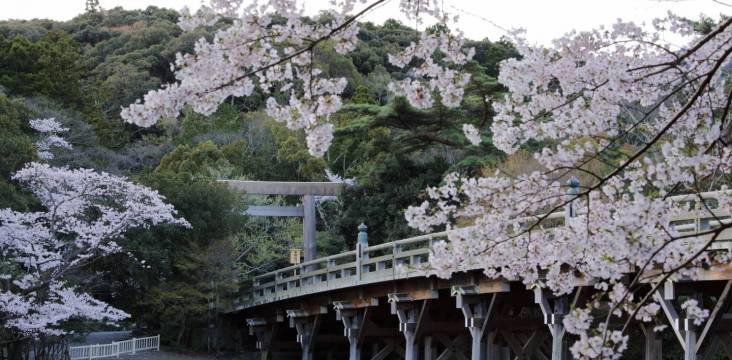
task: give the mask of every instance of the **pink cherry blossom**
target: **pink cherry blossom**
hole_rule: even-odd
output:
[[[649,297],[632,297],[630,293],[643,285],[635,279],[624,285],[630,267],[642,271],[654,268],[668,272],[664,280],[695,276],[699,267],[732,260],[729,255],[704,252],[729,222],[718,221],[719,225],[703,234],[681,233],[672,219],[690,211],[713,218],[715,213],[706,207],[688,208],[689,199],[704,204],[704,191],[716,191],[716,209],[728,212],[732,207],[732,193],[718,181],[732,173],[732,153],[728,115],[731,100],[727,85],[732,39],[732,19],[722,20],[717,29],[705,35],[696,34],[687,22],[671,14],[646,26],[620,21],[607,28],[570,32],[547,47],[529,44],[518,30],[510,35],[521,57],[502,61],[498,80],[507,90],[504,100],[493,102],[492,143],[508,155],[541,147],[532,154],[541,170],[530,169],[511,174],[501,170],[477,178],[448,173],[440,186],[427,189],[427,200],[404,212],[410,225],[424,232],[446,228],[448,240],[435,243],[429,260],[433,273],[444,278],[463,270],[481,269],[492,278],[518,279],[530,287],[546,287],[557,295],[572,293],[577,276],[597,282],[595,289],[611,308],[610,315],[649,321],[659,312]],[[213,113],[221,102],[232,96],[250,96],[256,88],[265,94],[285,94],[266,99],[266,113],[292,130],[305,130],[309,152],[322,157],[333,139],[332,114],[339,110],[347,80],[327,77],[312,61],[313,51],[328,41],[340,54],[352,51],[357,41],[358,19],[385,1],[335,0],[327,22],[313,23],[303,21],[302,3],[294,0],[243,1],[214,0],[210,7],[194,14],[185,12],[180,25],[184,29],[210,25],[219,18],[228,18],[232,24],[219,30],[212,41],[198,40],[193,54],[179,54],[173,67],[177,81],[149,93],[121,112],[125,121],[148,127],[164,117],[176,117],[185,106],[205,115]],[[421,34],[418,40],[388,58],[391,64],[404,69],[407,77],[388,85],[393,94],[406,97],[412,106],[424,109],[439,103],[447,107],[459,107],[470,76],[461,69],[474,55],[474,50],[465,47],[461,32],[449,29],[452,19],[438,1],[399,1],[400,10],[420,25],[425,17],[435,18],[445,29]],[[619,359],[627,346],[628,336],[622,330],[608,329],[604,318],[594,318],[592,310],[603,305],[595,300],[576,310],[565,321],[566,328],[579,339],[570,347],[574,358]],[[466,124],[463,132],[472,144],[481,139],[478,130]],[[684,305],[689,316],[701,319],[705,313],[694,303]],[[665,40],[670,34],[688,41],[681,48]],[[571,176],[582,176],[582,183],[566,182]],[[21,214],[29,217],[18,224],[37,221],[32,214]],[[274,13],[286,20],[272,23]],[[685,193],[692,197],[680,199],[672,196]]]
[[[0,277],[3,281],[0,291],[0,324],[5,328],[26,336],[57,335],[65,333],[61,327],[68,320],[80,318],[101,321],[117,321],[129,316],[124,312],[113,308],[68,284],[65,277],[96,259],[122,250],[117,242],[128,230],[166,223],[183,226],[190,226],[184,219],[176,217],[176,212],[156,191],[132,183],[122,178],[85,169],[74,170],[53,167],[40,163],[29,163],[12,178],[35,195],[45,210],[37,212],[20,212],[10,209],[0,209],[0,257],[5,265],[0,268]]]
[[[197,42],[193,54],[177,54],[175,63],[171,65],[177,81],[147,93],[144,97],[120,112],[125,121],[144,127],[152,126],[162,118],[176,118],[186,105],[202,115],[211,115],[223,101],[230,97],[250,96],[256,88],[267,94],[278,92],[287,94],[287,100],[283,102],[270,96],[266,101],[267,114],[293,130],[302,129],[307,134],[310,153],[320,157],[328,150],[332,136],[328,136],[330,115],[338,111],[342,104],[340,96],[346,87],[346,78],[328,78],[312,61],[313,52],[318,51],[318,46],[328,41],[338,53],[345,54],[355,49],[358,39],[358,19],[386,0],[376,0],[369,4],[364,0],[339,0],[331,2],[334,6],[328,13],[331,17],[328,21],[315,23],[304,21],[302,8],[305,4],[296,0],[255,1],[245,6],[241,0],[215,0],[193,13],[188,8],[182,9],[179,25],[186,32],[202,26],[212,26],[224,17],[232,20],[232,25],[217,31],[212,42],[202,38]],[[402,54],[390,55],[390,62],[403,67],[414,61],[422,64],[411,71],[409,79],[389,85],[396,94],[406,96],[412,105],[423,109],[434,106],[433,93],[439,91],[442,104],[449,107],[458,107],[471,76],[457,69],[473,57],[474,49],[464,49],[464,39],[460,32],[441,32],[437,34],[423,35],[418,43],[410,45]],[[452,20],[436,0],[419,2],[400,0],[400,9],[410,17],[431,16],[443,23]],[[275,14],[287,19],[284,23],[271,23]],[[441,61],[437,63],[438,51]]]

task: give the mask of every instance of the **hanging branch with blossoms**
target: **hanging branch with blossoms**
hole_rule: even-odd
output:
[[[442,186],[428,189],[429,200],[406,211],[410,225],[427,232],[441,226],[448,229],[448,240],[433,247],[430,264],[437,275],[447,277],[460,270],[481,269],[492,278],[520,279],[529,287],[546,287],[557,295],[570,294],[580,278],[594,280],[597,292],[586,305],[575,308],[564,321],[567,331],[579,338],[570,349],[577,359],[619,359],[628,344],[627,327],[631,321],[656,321],[660,307],[652,295],[665,280],[696,279],[698,270],[713,264],[730,264],[731,257],[725,252],[707,252],[722,232],[729,230],[732,224],[716,215],[732,210],[732,192],[726,188],[732,173],[732,128],[729,117],[732,95],[728,77],[732,48],[732,19],[727,19],[707,35],[696,35],[688,23],[672,16],[654,21],[652,30],[620,21],[610,28],[571,33],[555,41],[551,49],[527,44],[519,35],[514,40],[522,59],[508,59],[501,64],[499,80],[509,91],[504,101],[494,103],[493,143],[509,155],[533,141],[544,145],[532,155],[543,170],[514,175],[498,171],[493,176],[466,178],[450,173]],[[710,218],[719,225],[693,234],[677,232],[671,220],[689,211],[688,202],[672,201],[675,194],[693,194],[688,198],[701,205],[697,215]],[[681,305],[688,318],[700,325],[710,313],[691,300]],[[561,226],[550,226],[552,214],[572,205],[574,214]],[[661,39],[668,33],[691,40],[681,50]],[[565,181],[572,175],[584,177],[579,187],[568,195]],[[717,204],[709,204],[702,192],[718,190]],[[611,317],[626,323],[622,328],[610,328]],[[607,308],[606,316],[595,315]]]
[[[732,174],[732,126],[728,115],[732,99],[726,76],[732,50],[732,19],[725,20],[709,34],[697,35],[686,21],[670,15],[647,28],[624,22],[590,31],[569,33],[548,47],[529,45],[519,32],[511,35],[521,58],[506,60],[501,64],[499,80],[508,90],[505,100],[492,103],[496,113],[491,130],[493,143],[507,154],[534,149],[533,157],[543,169],[520,174],[497,173],[472,179],[455,174],[446,175],[443,185],[426,190],[429,200],[405,212],[410,224],[424,232],[446,227],[449,241],[435,244],[429,261],[434,274],[445,278],[458,271],[481,269],[490,277],[522,280],[529,287],[544,287],[559,295],[571,293],[578,277],[594,281],[596,293],[590,302],[573,310],[564,320],[565,328],[578,339],[570,348],[576,359],[619,358],[627,345],[627,326],[631,320],[655,321],[660,306],[651,298],[658,285],[669,279],[693,278],[701,266],[731,262],[728,254],[707,251],[721,233],[732,226],[714,214],[732,209],[732,195],[723,184]],[[296,0],[269,0],[242,7],[242,1],[217,0],[195,14],[185,11],[179,25],[185,30],[214,24],[222,17],[230,18],[233,24],[218,31],[212,41],[199,40],[193,54],[178,55],[174,66],[177,81],[149,94],[121,112],[125,121],[148,127],[164,117],[176,117],[186,105],[202,114],[210,114],[228,97],[248,96],[257,88],[268,95],[266,113],[293,129],[304,129],[311,154],[322,156],[332,141],[331,115],[340,109],[346,79],[325,77],[312,61],[312,52],[327,40],[342,55],[353,49],[357,40],[357,20],[388,1],[337,0],[324,23],[305,22]],[[459,106],[469,77],[460,70],[475,51],[464,48],[461,33],[442,30],[422,34],[418,41],[388,59],[395,66],[405,69],[409,78],[389,84],[392,92],[406,97],[414,108],[429,108],[438,101],[449,108]],[[676,231],[671,219],[690,210],[671,196],[689,192],[703,207],[698,211],[717,220],[718,227],[689,235]],[[419,23],[425,17],[435,18],[447,30],[454,20],[434,1],[399,0],[401,12]],[[682,305],[688,317],[703,321],[708,312],[689,300]],[[573,211],[562,226],[550,226],[555,214],[571,204]],[[481,132],[469,124],[462,129],[471,143],[480,144]],[[702,192],[719,189],[716,210],[707,206]],[[569,195],[565,181],[575,174],[583,180]],[[665,40],[669,34],[689,40],[682,49]],[[609,328],[611,316],[627,321],[622,329]],[[651,270],[660,273],[649,286],[643,276]],[[593,311],[606,306],[611,310],[601,318]],[[286,102],[276,98],[274,93],[287,94]],[[629,282],[624,282],[631,268],[635,271]]]
[[[333,126],[329,118],[342,107],[341,95],[347,84],[346,78],[328,78],[313,62],[313,53],[318,46],[327,42],[340,54],[345,54],[355,49],[359,29],[357,21],[389,0],[377,0],[367,4],[365,0],[349,0],[335,1],[333,8],[326,13],[333,19],[321,23],[308,21],[303,15],[304,2],[293,0],[261,1],[242,7],[242,1],[216,0],[192,14],[185,8],[178,25],[184,30],[213,25],[222,17],[232,19],[233,24],[217,32],[211,42],[202,38],[196,44],[194,54],[177,55],[173,67],[177,81],[145,95],[143,99],[122,110],[121,116],[128,122],[143,126],[151,126],[162,118],[176,118],[186,105],[201,114],[211,115],[226,98],[248,96],[257,88],[269,96],[266,101],[267,114],[290,129],[305,131],[308,148],[312,155],[321,156],[326,152],[333,138]],[[454,67],[465,64],[475,54],[473,49],[464,49],[462,35],[442,31],[434,34],[424,35],[401,54],[390,56],[391,63],[402,68],[413,65],[410,78],[390,85],[390,89],[407,97],[412,105],[421,108],[431,107],[434,102],[432,93],[438,91],[442,104],[453,108],[461,104],[464,88],[471,77]],[[451,18],[439,8],[438,1],[400,0],[400,9],[411,17],[430,16],[445,24]],[[286,101],[276,99],[275,93],[286,94]],[[366,4],[360,9],[355,9],[358,4]]]
[[[3,330],[0,342],[15,342],[42,336],[65,334],[63,326],[68,320],[79,319],[102,321],[116,321],[129,317],[126,313],[110,306],[75,287],[69,277],[76,271],[102,257],[123,251],[117,242],[128,230],[162,224],[190,226],[184,219],[176,217],[176,212],[156,191],[131,183],[123,178],[86,169],[74,170],[53,167],[40,163],[29,163],[12,177],[39,200],[42,210],[32,212],[22,212],[0,208],[0,326]]]

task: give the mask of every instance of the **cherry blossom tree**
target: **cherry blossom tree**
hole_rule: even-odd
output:
[[[51,148],[67,149],[71,149],[72,145],[67,142],[60,134],[68,131],[69,129],[64,127],[53,118],[46,119],[38,119],[30,120],[29,123],[30,127],[42,135],[43,137],[36,141],[35,146],[37,150],[37,156],[43,160],[50,160],[54,158]]]
[[[251,95],[256,87],[269,96],[266,102],[266,113],[291,129],[304,129],[311,154],[322,157],[332,141],[333,124],[329,123],[331,115],[340,109],[342,102],[340,96],[347,84],[346,78],[328,78],[313,62],[313,53],[319,45],[329,44],[341,55],[354,49],[357,41],[359,18],[387,2],[387,0],[377,0],[356,9],[358,4],[365,4],[366,0],[338,0],[327,14],[331,19],[313,23],[303,17],[303,10],[297,0],[255,2],[243,8],[241,0],[213,0],[210,7],[204,6],[194,14],[184,8],[179,24],[183,31],[214,24],[222,17],[233,18],[233,24],[217,32],[211,42],[201,38],[196,44],[194,54],[177,55],[175,64],[171,65],[178,81],[146,94],[144,99],[122,110],[121,116],[127,121],[142,126],[150,126],[163,117],[176,117],[186,105],[204,115],[212,114],[221,102],[232,96],[238,97]],[[439,101],[450,108],[458,106],[470,76],[456,68],[473,57],[474,49],[463,49],[463,35],[444,30],[426,34],[399,54],[390,57],[390,63],[402,68],[418,62],[422,65],[412,68],[412,78],[390,84],[390,89],[407,97],[415,107],[430,108],[436,100],[432,93],[439,87]],[[437,6],[437,2],[401,0],[400,5],[403,11],[413,17],[417,14],[425,14],[446,23],[451,19]]]
[[[567,330],[579,339],[570,348],[576,358],[619,358],[626,347],[629,320],[654,321],[660,306],[650,298],[657,285],[645,285],[642,278],[650,269],[660,272],[653,284],[683,276],[693,278],[701,266],[731,261],[726,253],[706,251],[731,224],[714,214],[732,208],[732,195],[723,184],[732,174],[732,127],[728,114],[732,100],[727,71],[732,51],[732,19],[726,19],[708,34],[696,34],[689,22],[672,15],[643,26],[620,21],[610,27],[568,34],[547,47],[529,44],[518,31],[510,35],[522,58],[503,61],[498,80],[509,90],[504,100],[492,104],[496,113],[491,130],[493,144],[508,154],[542,147],[531,155],[543,169],[515,175],[498,170],[491,176],[467,178],[457,174],[446,175],[443,186],[427,189],[427,200],[405,212],[411,225],[423,231],[447,228],[449,241],[438,243],[432,250],[430,265],[435,274],[445,278],[458,271],[481,269],[490,277],[522,280],[527,286],[547,288],[559,296],[571,292],[578,277],[595,281],[596,295],[586,305],[576,308],[564,321]],[[321,157],[333,139],[330,115],[339,110],[346,79],[325,77],[312,61],[313,51],[326,42],[342,54],[353,49],[357,41],[357,19],[381,6],[387,0],[337,0],[326,21],[307,22],[296,0],[269,0],[242,7],[242,0],[215,0],[194,14],[184,11],[179,25],[185,30],[214,24],[223,16],[233,21],[210,41],[200,39],[193,54],[179,55],[173,66],[178,81],[146,95],[144,99],[123,110],[123,119],[147,127],[164,117],[176,117],[186,105],[199,113],[210,114],[229,96],[248,96],[257,88],[268,95],[266,113],[293,129],[305,129],[311,154]],[[406,97],[414,108],[430,108],[438,102],[447,107],[459,107],[469,76],[460,69],[474,54],[464,47],[461,32],[447,30],[458,20],[440,7],[440,1],[398,0],[402,13],[419,24],[428,17],[442,25],[388,59],[393,65],[407,70],[409,76],[388,86],[394,94]],[[688,210],[688,203],[673,201],[672,196],[683,192],[702,205],[699,211],[715,218],[719,226],[690,235],[676,231],[671,219]],[[691,300],[682,306],[688,317],[702,320],[709,314]],[[462,129],[471,143],[480,144],[481,132],[467,123]],[[709,205],[702,192],[721,189],[716,204]],[[627,320],[624,329],[611,329],[608,325],[611,316]],[[552,226],[556,213],[567,209],[569,215],[561,226]],[[608,316],[596,317],[592,311],[609,304]],[[687,44],[679,48],[666,38],[682,38]],[[628,284],[622,280],[630,273],[636,274]],[[583,180],[566,183],[573,176]]]
[[[707,252],[720,234],[732,225],[714,214],[732,209],[732,194],[726,186],[732,174],[732,151],[728,113],[732,99],[726,71],[732,51],[732,21],[726,19],[712,33],[696,36],[689,23],[672,16],[654,21],[650,30],[631,23],[618,22],[610,28],[571,33],[555,41],[552,48],[532,46],[518,37],[514,39],[522,58],[503,62],[498,80],[510,90],[505,100],[494,105],[497,115],[492,126],[494,144],[509,155],[531,142],[541,142],[543,148],[532,155],[544,169],[521,174],[508,174],[499,170],[492,176],[469,179],[450,173],[442,186],[428,190],[429,200],[406,211],[410,224],[424,231],[446,226],[449,240],[434,247],[430,264],[440,277],[465,269],[483,269],[488,276],[522,280],[529,287],[547,287],[558,295],[571,293],[579,278],[592,279],[598,292],[584,307],[578,307],[564,320],[567,330],[580,338],[570,349],[576,358],[619,358],[628,344],[627,327],[631,320],[652,321],[661,307],[652,300],[654,290],[666,280],[687,277],[693,279],[702,267],[731,261],[728,253]],[[712,218],[720,225],[692,234],[678,232],[671,219],[689,210],[689,202],[672,201],[673,194],[694,194],[686,199],[702,204],[698,214]],[[692,300],[681,305],[687,316],[699,324],[710,314]],[[683,49],[662,40],[668,32],[691,39]],[[550,226],[552,214],[572,207],[563,227]],[[710,190],[721,190],[716,204],[710,204],[701,193]],[[609,329],[610,316],[627,321],[623,329]],[[609,315],[595,318],[590,314],[608,304]],[[571,175],[583,176],[583,183],[564,184]],[[636,274],[628,284],[623,281],[630,272]],[[655,285],[646,285],[640,280],[651,280]],[[660,276],[648,277],[652,269]]]
[[[126,313],[92,297],[74,285],[73,275],[80,269],[100,258],[123,250],[116,241],[131,229],[163,224],[189,226],[185,220],[176,216],[176,212],[156,191],[132,183],[123,178],[86,169],[74,170],[54,167],[41,163],[29,163],[12,177],[37,198],[42,209],[32,212],[20,212],[9,209],[0,209],[0,294],[0,326],[3,330],[0,341],[5,343],[65,333],[64,325],[68,320],[79,319],[102,321],[116,321],[129,317]]]

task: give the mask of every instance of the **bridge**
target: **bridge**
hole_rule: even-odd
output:
[[[369,246],[366,225],[360,227],[355,250],[309,261],[257,276],[247,293],[236,299],[227,315],[237,327],[248,328],[248,332],[241,335],[242,346],[257,350],[262,359],[405,359],[409,360],[480,359],[567,359],[571,337],[565,334],[562,319],[574,305],[580,306],[593,294],[592,279],[577,278],[573,294],[556,297],[542,289],[529,289],[516,279],[490,279],[479,269],[456,274],[449,279],[440,279],[430,275],[426,265],[431,245],[446,238],[446,233],[436,233]],[[721,352],[732,360],[732,266],[722,264],[701,271],[697,280],[666,282],[654,296],[659,302],[685,360],[709,359]],[[673,219],[672,226],[681,234],[694,234],[730,223],[730,213],[716,208],[717,192],[677,196],[670,200],[690,204],[689,211]],[[636,358],[661,360],[663,352],[661,338],[651,327],[636,323],[630,336],[642,351]],[[681,299],[695,298],[712,314],[700,327],[680,314]],[[709,251],[732,251],[732,228],[722,232]],[[548,214],[548,227],[562,226],[568,211]],[[704,205],[696,199],[704,198]]]

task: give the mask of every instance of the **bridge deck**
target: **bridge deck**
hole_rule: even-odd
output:
[[[234,300],[234,311],[303,296],[370,284],[428,276],[429,272],[426,266],[431,246],[437,241],[446,239],[446,232],[439,232],[366,247],[306,262],[281,269],[255,277],[253,287],[249,296]],[[691,204],[691,210],[680,216],[674,218],[671,224],[678,233],[691,234],[716,228],[731,221],[729,212],[714,209],[716,192],[700,194],[708,201],[706,205],[713,210],[699,209],[701,204]],[[732,229],[725,229],[711,249],[732,249]],[[547,219],[550,227],[562,226],[565,212],[552,213]],[[697,195],[682,195],[671,199],[678,202],[693,202]]]
[[[388,358],[427,359],[469,358],[474,360],[530,358],[560,360],[568,360],[568,342],[562,319],[571,308],[591,299],[594,291],[590,280],[578,278],[572,294],[555,296],[541,289],[529,289],[516,279],[489,279],[480,269],[454,274],[449,280],[429,276],[427,263],[431,246],[448,235],[441,232],[370,246],[357,245],[355,250],[318,259],[257,276],[248,298],[239,300],[228,315],[235,327],[246,322],[250,334],[241,338],[246,347],[257,349],[263,359],[288,359],[298,355],[305,360],[320,358],[376,359],[383,360]],[[726,264],[702,270],[697,280],[667,283],[653,295],[685,354],[685,359],[710,358],[723,348],[728,357],[732,358],[732,289],[732,266]],[[729,212],[716,209],[715,193],[701,194],[707,203],[702,211],[699,204],[693,204],[688,211],[672,219],[671,225],[677,233],[689,235],[717,228],[732,221]],[[635,324],[632,340],[645,351],[644,359],[659,360],[662,355],[662,340],[642,324]],[[713,310],[703,327],[688,326],[693,319],[685,319],[678,299],[697,298],[704,307]],[[721,232],[712,250],[732,251],[732,227]],[[563,226],[565,213],[551,213],[543,228]],[[696,196],[679,196],[671,199],[680,202],[693,202]],[[528,217],[523,223],[532,223]],[[284,325],[287,317],[290,327]]]

